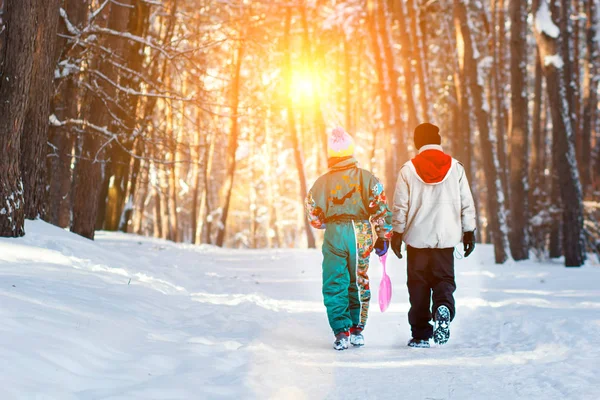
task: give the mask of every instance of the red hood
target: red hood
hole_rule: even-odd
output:
[[[439,150],[435,150],[426,150],[417,155],[412,161],[417,173],[425,183],[439,183],[445,178],[452,164],[452,157]]]

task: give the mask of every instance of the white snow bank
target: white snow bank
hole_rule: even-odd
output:
[[[380,277],[380,267],[375,259],[370,270],[374,292],[365,348],[338,353],[331,349],[332,338],[322,304],[320,256],[319,251],[234,251],[205,246],[179,245],[165,241],[115,233],[100,233],[94,243],[39,221],[27,222],[25,238],[0,240],[0,399],[399,399],[533,399],[596,399],[599,387],[596,371],[600,357],[600,270],[595,264],[579,269],[567,269],[556,263],[525,262],[494,266],[491,247],[479,246],[471,259],[456,261],[458,314],[448,346],[420,351],[404,347],[410,336],[407,320],[408,298],[405,287],[405,260],[388,259],[395,294],[389,312],[378,312],[376,291]]]

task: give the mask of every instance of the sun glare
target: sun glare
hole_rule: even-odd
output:
[[[301,105],[313,102],[315,97],[317,94],[317,85],[318,79],[316,75],[310,71],[306,70],[297,70],[292,73],[292,78],[290,88],[290,96],[294,102]]]

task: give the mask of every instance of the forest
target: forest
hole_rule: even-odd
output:
[[[326,136],[334,126],[342,126],[357,140],[357,157],[363,167],[373,169],[391,195],[400,166],[414,155],[412,131],[421,122],[433,122],[441,128],[444,149],[465,165],[478,210],[477,241],[494,244],[495,262],[564,257],[565,266],[581,266],[588,255],[600,255],[600,122],[598,108],[598,85],[600,78],[599,0],[53,0],[0,0],[0,237],[23,237],[25,219],[42,219],[92,240],[98,230],[129,232],[183,242],[242,248],[314,248],[321,239],[304,217],[303,201],[313,180],[327,170]]]

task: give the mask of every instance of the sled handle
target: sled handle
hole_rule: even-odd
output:
[[[387,253],[382,256],[379,257],[380,263],[382,264],[383,268],[383,275],[387,275],[386,268]]]

